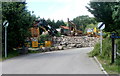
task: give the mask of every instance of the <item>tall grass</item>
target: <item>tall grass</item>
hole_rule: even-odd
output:
[[[89,55],[93,57],[94,56],[100,56],[101,58],[105,58],[110,59],[111,55],[110,57],[112,47],[111,44],[111,39],[107,38],[103,40],[102,47],[102,54],[100,54],[100,43],[97,43],[94,48],[92,52],[91,51]]]
[[[103,66],[106,71],[111,74],[113,74],[120,73],[120,56],[117,56],[116,60],[115,58],[115,63],[113,64],[111,64],[111,60],[112,50],[112,43],[111,38],[106,38],[103,40],[102,53],[101,55],[100,52],[100,43],[97,43],[94,48],[93,51],[92,50],[89,54],[89,56],[94,57],[92,56],[96,56]],[[115,42],[118,46],[118,52],[120,52],[120,39],[116,39]]]

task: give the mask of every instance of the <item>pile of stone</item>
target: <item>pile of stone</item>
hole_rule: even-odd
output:
[[[88,47],[93,47],[98,41],[99,43],[99,38],[93,37],[81,36],[77,37],[79,36],[75,37],[72,37],[66,36],[64,37],[54,37],[53,40],[53,47],[48,47],[36,48],[36,50],[34,49],[32,50],[36,51],[40,51],[44,52],[51,51],[61,50],[73,48],[77,48]]]
[[[75,37],[70,37],[67,36],[63,37],[54,37],[53,40],[54,46],[62,46],[63,48],[67,47],[65,48],[74,48],[77,47],[75,48],[88,47],[93,47],[98,41],[99,43],[99,38],[93,37],[83,36],[77,37],[79,36]]]

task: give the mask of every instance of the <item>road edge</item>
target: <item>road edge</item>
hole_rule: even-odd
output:
[[[98,60],[96,56],[94,56],[95,61],[97,62],[99,66],[103,73],[107,75],[108,76],[109,76],[107,72],[106,72],[102,66],[102,65]]]

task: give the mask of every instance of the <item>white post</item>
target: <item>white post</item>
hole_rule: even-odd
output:
[[[117,49],[117,45],[115,43],[114,45],[114,59],[116,59]]]
[[[3,23],[3,25],[5,28],[5,59],[7,56],[7,28],[9,24],[9,23],[6,19]]]
[[[100,55],[102,55],[102,30],[100,30]]]
[[[5,58],[7,58],[7,26],[5,26]]]

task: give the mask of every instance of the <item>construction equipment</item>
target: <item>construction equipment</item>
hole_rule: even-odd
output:
[[[87,31],[87,36],[92,37],[99,37],[98,32],[99,32],[96,27],[92,28],[88,28]]]
[[[39,39],[41,34],[44,32],[49,32],[47,33],[51,36],[56,36],[57,32],[58,34],[57,30],[52,28],[44,19],[39,19],[41,20],[35,20],[34,24],[32,25],[34,26],[30,28],[31,34],[31,40],[30,40],[32,45],[30,46],[35,47],[41,47],[46,46],[44,47],[49,47],[53,44],[52,43],[51,41],[44,41],[44,44],[42,41],[42,43],[37,39]],[[26,45],[29,46],[31,45]],[[29,44],[30,44],[30,43],[29,42]]]
[[[78,30],[77,31],[76,24],[71,21],[70,22],[68,17],[68,22],[71,33],[71,35],[75,36],[78,35],[82,35],[84,33],[82,31]],[[73,26],[70,26],[71,25]]]

